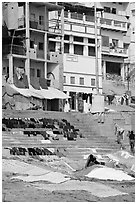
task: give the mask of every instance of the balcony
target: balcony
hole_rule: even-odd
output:
[[[102,54],[109,55],[117,56],[122,57],[128,57],[128,49],[118,47],[112,48],[114,47],[110,47],[102,46]]]
[[[22,55],[26,55],[26,50],[23,46],[17,45],[13,45],[9,44],[11,45],[4,45],[2,51],[2,53],[6,55],[7,54],[12,53],[10,54]]]

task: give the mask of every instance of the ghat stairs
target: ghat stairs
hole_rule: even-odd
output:
[[[39,147],[52,148],[65,149],[68,158],[75,160],[83,159],[83,155],[91,153],[91,149],[96,149],[99,154],[109,153],[113,151],[114,152],[119,150],[119,145],[115,141],[116,139],[114,133],[114,120],[119,120],[123,123],[125,123],[124,117],[121,117],[120,113],[114,114],[107,114],[105,118],[105,124],[98,124],[96,116],[90,114],[86,114],[77,112],[66,113],[62,112],[48,111],[30,111],[3,111],[2,115],[3,117],[18,118],[47,118],[56,119],[60,120],[65,119],[72,125],[80,131],[84,137],[82,138],[78,137],[75,141],[69,141],[65,139],[62,135],[59,136],[59,140],[52,140],[51,143],[40,143],[43,138],[41,135],[33,136],[28,137],[28,136],[23,134],[22,131],[24,129],[11,129],[13,130],[8,132],[3,130],[2,137],[2,144],[3,148],[6,147],[16,147],[14,146],[21,147]],[[128,140],[126,144],[128,146]]]

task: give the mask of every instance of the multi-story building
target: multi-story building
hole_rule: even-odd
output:
[[[125,77],[127,78],[129,74],[129,84],[130,86],[134,86],[135,84],[135,2],[131,2],[128,4],[127,11],[129,18],[129,28],[125,36],[123,37],[126,39],[128,39],[129,44],[129,48],[128,57],[129,58],[125,59],[125,69],[126,67]]]
[[[4,45],[3,54],[7,49],[3,61],[3,68],[9,71],[9,81],[13,82],[13,78],[15,67],[24,68],[30,84],[34,84],[34,76],[35,78],[35,82],[42,77],[50,79],[51,86],[62,90],[72,98],[70,100],[71,110],[79,110],[83,109],[83,94],[91,95],[96,91],[102,94],[103,90],[103,83],[113,75],[116,75],[122,82],[126,81],[127,69],[129,61],[126,62],[130,52],[130,64],[132,55],[132,40],[130,40],[130,35],[128,35],[131,20],[129,11],[132,10],[132,14],[134,14],[134,9],[129,9],[129,2],[99,2],[79,3],[69,2],[45,3],[39,2],[23,3],[12,2],[4,4],[3,14],[3,18],[8,28],[11,37],[10,44],[7,45],[8,49]],[[129,47],[131,48],[129,52]]]
[[[129,38],[127,38],[125,42],[123,36],[128,32],[128,19],[127,12],[128,2],[107,2],[93,3],[95,2],[87,3],[69,3],[58,3],[64,6],[64,73],[64,89],[72,98],[71,104],[71,108],[78,110],[79,108],[79,96],[81,96],[81,93],[94,93],[94,88],[98,88],[99,92],[102,93],[102,81],[111,78],[111,75],[116,75],[121,81],[125,81],[125,70],[124,61],[128,56]]]
[[[10,84],[15,84],[15,74],[23,73],[27,76],[28,84],[33,86],[35,89],[39,89],[39,84],[43,82],[47,86],[50,79],[51,82],[51,86],[62,91],[63,89],[63,29],[64,25],[63,12],[64,14],[63,7],[53,4],[46,2],[8,2],[3,4],[3,20],[4,24],[8,31],[8,37],[3,36],[3,74],[7,74],[7,79]],[[55,100],[47,100],[47,105],[49,110],[53,107],[59,107],[59,101]],[[60,21],[52,16],[52,11],[60,11]],[[58,91],[55,98],[62,98],[58,95]]]

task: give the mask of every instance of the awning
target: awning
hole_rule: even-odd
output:
[[[31,91],[30,93],[29,89],[24,89],[18,88],[13,84],[12,84],[9,86],[17,92],[26,97],[31,97]]]
[[[9,86],[17,92],[26,97],[31,97],[31,96],[42,99],[67,99],[71,97],[67,95],[61,91],[52,87],[48,87],[48,89],[41,89],[39,90],[35,89],[30,85],[29,84],[29,89],[24,89],[18,88],[13,84],[12,84]]]
[[[55,99],[67,99],[71,97],[69,96],[63,92],[59,90],[52,87],[48,87],[48,89],[53,95]]]

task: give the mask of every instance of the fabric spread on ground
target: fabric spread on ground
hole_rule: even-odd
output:
[[[109,154],[107,155],[111,160],[116,161],[121,164],[126,166],[126,168],[130,169],[135,172],[135,157],[130,154],[126,151],[119,151],[113,154]]]
[[[22,180],[26,182],[30,182],[43,181],[47,181],[52,183],[56,183],[58,184],[64,182],[68,180],[70,180],[70,178],[63,174],[59,172],[51,172],[53,171],[49,172],[50,173],[46,172],[46,174],[42,175],[36,175],[32,176],[34,175],[26,176],[22,176],[12,177],[12,179],[17,179]]]
[[[6,172],[12,172],[22,174],[27,174],[32,176],[36,175],[40,175],[45,174],[49,172],[49,170],[34,166],[35,165],[28,164],[24,162],[21,162],[17,160],[9,160],[3,159],[2,162],[2,170]]]
[[[82,191],[84,190],[90,193],[95,196],[100,197],[105,197],[121,195],[127,194],[125,193],[120,191],[112,188],[105,185],[93,182],[86,181],[70,180],[60,184],[32,184],[39,189],[47,190],[52,192],[53,191]]]
[[[86,175],[84,175],[90,178],[94,178],[104,180],[110,180],[125,181],[123,180],[129,181],[134,180],[134,178],[128,175],[122,171],[120,170],[116,170],[112,168],[107,167],[104,167],[100,168],[96,168]]]

